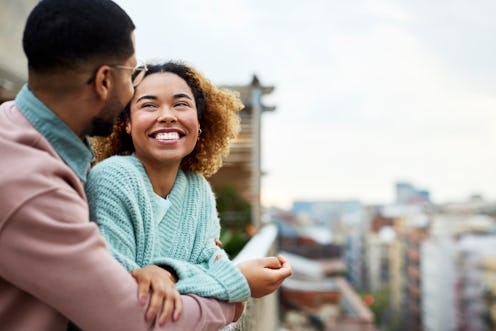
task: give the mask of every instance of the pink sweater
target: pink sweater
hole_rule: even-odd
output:
[[[232,321],[234,314],[234,305],[192,295],[183,295],[184,311],[179,321],[166,323],[164,327],[148,326],[144,319],[145,309],[137,302],[137,286],[135,281],[125,269],[111,256],[95,224],[89,222],[88,209],[83,185],[75,174],[61,159],[49,143],[31,124],[15,106],[12,101],[0,106],[0,327],[2,331],[26,330],[47,331],[65,331],[69,318],[86,331],[163,330],[216,330]]]

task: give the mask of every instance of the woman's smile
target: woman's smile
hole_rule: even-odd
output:
[[[185,135],[182,131],[174,129],[164,129],[162,130],[158,130],[153,132],[148,136],[151,138],[161,143],[174,143],[178,141],[180,139],[185,136]]]

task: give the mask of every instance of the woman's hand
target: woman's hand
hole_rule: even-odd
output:
[[[259,298],[269,294],[278,289],[284,280],[292,274],[292,270],[290,264],[281,254],[276,257],[268,257],[246,261],[238,264],[237,266],[247,280],[250,287],[252,297]]]
[[[223,243],[219,240],[221,239],[215,239],[215,241],[214,241],[217,247],[221,248],[223,247]]]
[[[146,322],[151,322],[158,314],[161,311],[158,321],[160,325],[164,325],[173,312],[172,318],[175,322],[179,318],[182,312],[183,305],[181,297],[175,286],[176,281],[173,275],[166,270],[155,265],[149,265],[142,268],[134,269],[131,273],[132,277],[138,282],[138,295],[139,301],[142,305],[146,304],[148,296],[151,295],[145,316]]]

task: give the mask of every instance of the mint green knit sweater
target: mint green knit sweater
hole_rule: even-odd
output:
[[[176,287],[180,293],[191,293],[206,297],[211,297],[232,302],[244,301],[251,295],[248,283],[237,267],[233,265],[223,250],[215,246],[215,239],[219,237],[220,227],[213,193],[209,184],[203,176],[195,173],[186,173],[180,170],[168,198],[172,205],[167,209],[164,199],[154,193],[152,186],[141,162],[133,156],[114,156],[99,163],[91,170],[86,185],[86,191],[89,203],[91,220],[97,223],[113,254],[122,265],[130,271],[151,264],[171,266],[179,277]]]

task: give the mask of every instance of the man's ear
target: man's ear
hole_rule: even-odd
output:
[[[94,82],[95,86],[95,90],[102,100],[106,100],[108,98],[109,92],[112,86],[112,80],[111,69],[110,67],[106,65],[102,65],[97,71],[95,75],[95,80]]]

